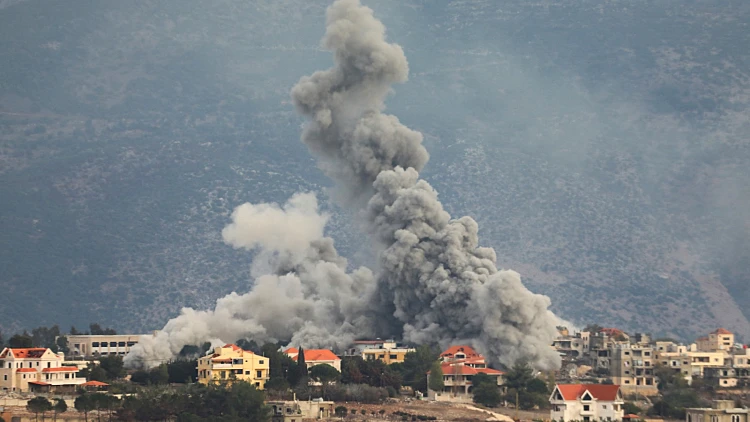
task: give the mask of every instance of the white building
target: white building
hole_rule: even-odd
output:
[[[74,366],[63,366],[64,357],[62,353],[56,354],[46,348],[5,348],[0,354],[0,390],[7,391],[25,392],[33,389],[45,391],[54,390],[74,390],[76,386],[80,385],[86,382],[85,378],[78,378],[78,368]]]
[[[550,397],[551,409],[549,418],[553,421],[622,421],[624,415],[623,408],[624,401],[619,385],[591,384],[557,384]]]
[[[142,337],[152,336],[152,334],[120,334],[116,335],[68,335],[67,338],[71,356],[90,357],[114,355],[124,356],[129,352],[131,347],[138,343]]]

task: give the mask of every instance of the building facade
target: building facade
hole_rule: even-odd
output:
[[[624,402],[619,385],[591,384],[557,384],[549,399],[551,405],[550,420],[562,422],[569,421],[581,421],[585,422],[602,421],[621,421],[624,415],[623,406]]]
[[[304,354],[306,365],[309,369],[316,365],[327,364],[341,372],[341,359],[330,350],[324,349],[304,349]],[[283,352],[290,357],[296,362],[298,361],[299,349],[295,348],[289,348]]]
[[[152,334],[124,334],[120,335],[71,335],[67,336],[69,350],[72,357],[93,357],[114,355],[121,356],[125,356],[135,344],[136,346],[142,337],[152,336]]]
[[[653,347],[649,346],[626,343],[616,343],[611,345],[610,349],[610,372],[613,383],[620,386],[625,393],[637,393],[647,395],[652,395],[658,393],[657,385],[658,381],[654,374],[655,358],[655,353]]]
[[[711,408],[686,408],[686,422],[750,422],[748,415],[750,411],[746,408],[735,408],[734,400],[714,400]]]
[[[86,382],[85,378],[78,378],[78,368],[74,366],[62,366],[65,357],[61,354],[57,354],[46,348],[5,348],[0,354],[0,390],[8,392],[24,392],[32,390],[54,391],[72,391],[78,386]]]
[[[696,340],[697,351],[704,352],[729,351],[734,347],[735,339],[733,333],[723,328],[720,328],[708,334],[708,336],[701,337]]]
[[[272,422],[303,422],[303,420],[318,419],[326,419],[334,417],[334,410],[335,403],[331,401],[324,401],[321,399],[314,399],[316,400],[302,401],[295,400],[291,401],[269,401],[265,403],[272,409]]]
[[[258,389],[264,389],[267,381],[270,377],[269,373],[270,363],[268,358],[253,353],[242,349],[234,344],[228,344],[221,347],[216,347],[212,353],[198,359],[198,382],[203,384],[216,383],[230,383],[234,380],[246,381],[252,384]]]

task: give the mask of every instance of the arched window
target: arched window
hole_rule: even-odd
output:
[[[692,422],[692,417],[690,413],[687,414],[686,422]]]
[[[740,415],[732,415],[731,420],[733,422],[740,422]]]

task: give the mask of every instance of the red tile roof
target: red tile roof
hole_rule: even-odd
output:
[[[92,387],[90,386],[97,387],[108,386],[109,384],[102,382],[94,380],[86,382],[82,384],[81,385],[81,386],[86,387]]]
[[[729,335],[733,334],[733,333],[723,328],[718,328],[718,329],[712,332],[711,334],[716,334]]]
[[[242,350],[240,347],[234,344],[226,344],[221,348],[230,348],[234,351],[238,351]]]
[[[341,359],[331,351],[326,349],[305,349],[304,352],[305,362],[326,361],[334,361]],[[298,356],[291,358],[295,361],[297,361]]]
[[[609,401],[613,401],[617,398],[617,394],[620,388],[620,385],[594,384],[559,384],[556,386],[566,401],[575,401],[587,391],[597,400]]]
[[[20,368],[15,372],[25,372],[23,373],[32,372],[34,373],[39,372],[36,369],[32,368]]]
[[[450,347],[439,355],[442,357],[447,357],[451,358],[454,357],[456,353],[464,353],[466,358],[473,358],[482,357],[482,355],[475,351],[471,346],[465,345],[456,345]]]
[[[440,365],[444,375],[476,375],[482,373],[489,375],[495,376],[499,376],[504,374],[504,372],[495,369],[487,368],[474,368],[469,366],[461,365],[454,365],[451,363],[444,363]]]
[[[297,348],[291,347],[284,351],[285,354],[292,354],[299,353],[299,350]]]
[[[7,348],[0,354],[0,358],[4,358],[10,355],[16,358],[37,358],[42,356],[46,352],[47,348]]]
[[[598,331],[604,333],[612,337],[622,335],[625,333],[621,330],[616,328],[602,328]]]
[[[32,384],[34,384],[44,386],[52,385],[50,384],[45,382],[39,381],[30,381],[27,383]]]
[[[80,370],[77,367],[73,366],[64,366],[62,367],[50,368],[46,368],[42,369],[42,372],[76,372]]]

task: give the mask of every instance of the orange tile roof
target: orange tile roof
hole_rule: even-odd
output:
[[[575,401],[587,391],[597,400],[609,401],[613,401],[617,398],[617,394],[620,388],[620,385],[592,384],[559,384],[555,387],[560,391],[565,401]]]
[[[291,347],[284,351],[285,354],[290,354],[299,353],[299,350],[297,348]]]
[[[305,349],[304,352],[305,362],[326,361],[334,361],[341,359],[331,351],[326,349]],[[291,358],[295,361],[297,361],[298,356]]]
[[[723,328],[718,328],[718,329],[711,333],[712,334],[716,334],[729,335],[733,334],[733,333]]]
[[[444,375],[476,375],[482,373],[489,375],[495,375],[499,376],[504,374],[505,372],[490,368],[476,368],[468,366],[462,365],[455,365],[451,361],[451,363],[441,363],[441,369]]]
[[[442,357],[453,357],[457,353],[461,352],[465,354],[467,358],[473,358],[482,357],[482,355],[475,351],[471,346],[465,345],[455,345],[450,347],[439,355]]]
[[[77,367],[73,366],[64,366],[62,367],[50,368],[46,368],[42,369],[42,372],[71,372],[69,371],[76,372],[80,370]]]
[[[21,372],[26,373],[30,372],[34,373],[38,372],[36,369],[32,368],[20,368],[15,372]]]
[[[610,336],[615,336],[622,335],[625,333],[621,330],[616,328],[602,328],[598,331],[604,333]]]
[[[27,383],[32,384],[33,384],[45,386],[52,385],[50,384],[45,382],[39,381],[30,381]]]
[[[102,382],[94,380],[90,381],[89,381],[82,384],[80,385],[85,387],[88,386],[96,386],[94,387],[108,386],[109,384]]]
[[[236,351],[243,350],[240,347],[234,344],[226,344],[221,348],[230,348],[234,351]]]
[[[16,358],[37,358],[42,356],[46,352],[47,348],[8,348],[0,354],[0,358],[4,358],[8,356],[8,352],[12,356]]]

